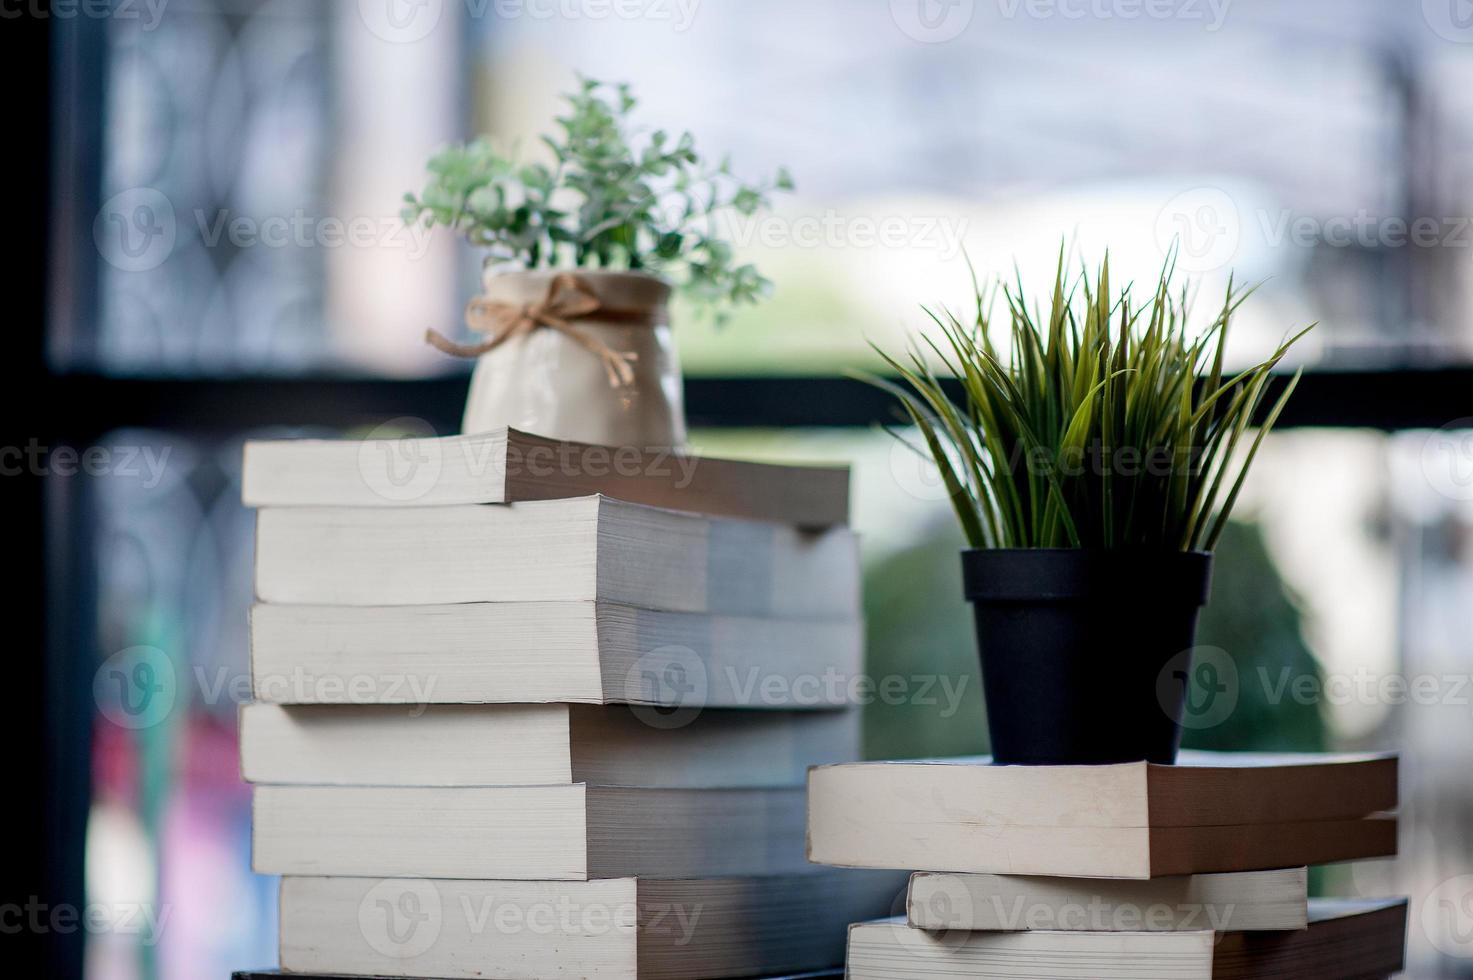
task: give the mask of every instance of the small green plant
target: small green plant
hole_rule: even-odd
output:
[[[1240,460],[1236,453],[1264,399],[1271,372],[1305,330],[1286,341],[1264,362],[1225,378],[1224,353],[1231,317],[1252,290],[1235,290],[1230,279],[1222,310],[1202,335],[1188,339],[1189,292],[1172,293],[1174,259],[1168,258],[1150,304],[1133,308],[1128,287],[1112,299],[1107,257],[1092,282],[1086,271],[1067,287],[1062,249],[1048,313],[1028,310],[1021,284],[975,288],[977,311],[972,323],[929,311],[944,341],[915,340],[902,358],[879,352],[902,383],[871,375],[862,377],[897,396],[937,465],[970,546],[977,548],[1123,548],[1211,550],[1222,532],[1253,458],[1300,378],[1296,373],[1272,406]],[[1009,356],[1005,361],[992,342],[990,310],[1000,292],[1011,324]],[[958,378],[963,396],[960,405],[948,397],[940,375]]]
[[[715,310],[764,298],[772,286],[751,264],[736,264],[731,246],[719,233],[716,220],[726,211],[749,217],[768,207],[770,193],[794,186],[785,169],[768,181],[746,184],[733,177],[728,160],[709,167],[697,153],[689,132],[673,138],[658,129],[644,137],[629,122],[636,101],[627,87],[581,78],[578,90],[565,96],[569,111],[556,119],[558,134],[541,137],[554,156],[552,164],[518,162],[496,151],[484,138],[445,149],[428,161],[430,178],[420,195],[406,194],[402,215],[406,223],[450,227],[489,252],[486,263],[509,262],[528,268],[596,268],[645,271],[670,276],[696,303]]]

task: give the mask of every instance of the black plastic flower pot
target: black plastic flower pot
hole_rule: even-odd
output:
[[[962,553],[964,592],[974,609],[993,756],[997,764],[1104,764],[1142,760],[1173,764],[1180,744],[1182,716],[1200,607],[1208,600],[1211,553],[1080,549],[973,549]]]

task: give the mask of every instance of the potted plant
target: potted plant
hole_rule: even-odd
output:
[[[1224,373],[1224,352],[1232,316],[1251,291],[1229,289],[1217,318],[1195,337],[1187,328],[1188,292],[1174,293],[1169,258],[1148,304],[1135,305],[1129,287],[1113,295],[1107,259],[1092,281],[1086,272],[1069,285],[1062,251],[1047,314],[1027,302],[1021,285],[975,289],[977,312],[972,322],[933,313],[940,339],[915,342],[903,357],[880,354],[900,379],[866,378],[897,396],[935,461],[970,547],[962,553],[964,592],[973,605],[994,761],[1003,764],[1086,764],[1146,760],[1170,764],[1176,757],[1198,611],[1208,597],[1213,548],[1240,490],[1254,455],[1298,381],[1297,373],[1249,435],[1265,399],[1271,372],[1302,333],[1285,342],[1266,361],[1236,373]],[[1000,292],[1006,321],[998,324],[989,315]],[[959,382],[960,402],[950,398],[943,375]]]
[[[641,135],[629,123],[635,100],[626,86],[581,79],[552,135],[542,137],[552,161],[520,163],[497,152],[483,139],[443,150],[428,162],[429,180],[420,195],[405,195],[405,222],[450,227],[486,250],[482,292],[466,308],[467,326],[485,337],[474,344],[457,344],[430,330],[426,339],[450,354],[477,358],[462,429],[469,433],[509,425],[554,438],[617,446],[680,447],[685,439],[680,370],[671,338],[666,305],[675,287],[721,318],[731,305],[756,301],[770,292],[770,284],[752,265],[736,263],[729,243],[719,234],[718,219],[730,213],[749,217],[768,205],[769,193],[793,187],[785,171],[756,185],[737,181],[726,162],[705,166],[688,132],[672,139],[663,130]]]

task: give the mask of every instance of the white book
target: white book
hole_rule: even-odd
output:
[[[402,876],[536,880],[582,880],[623,876],[678,877],[785,874],[805,869],[802,788],[682,790],[569,785],[559,786],[477,787],[337,787],[257,785],[253,801],[253,867],[259,873],[291,875]]]
[[[1088,980],[1382,980],[1403,970],[1407,903],[1403,900],[1311,899],[1306,930],[1215,934],[1212,930],[1137,932],[1046,931],[931,932],[913,928],[900,920],[860,923],[850,928],[846,964],[847,980],[1014,980],[1019,977]]]
[[[914,928],[936,931],[1084,931],[1107,932],[1215,930],[1220,931],[1280,931],[1306,928],[1308,909],[1307,868],[1163,877],[1148,880],[1092,879],[976,874],[918,873],[911,876],[907,898],[907,921]]]
[[[860,610],[857,539],[844,527],[809,533],[780,524],[706,517],[594,496],[510,504],[403,508],[284,507],[263,509],[257,514],[256,593],[265,602],[335,605],[439,605],[456,603],[603,600],[651,609],[802,618],[850,618]]]
[[[928,871],[1140,879],[1172,875],[1262,870],[1393,855],[1396,851],[1396,819],[1383,813],[1397,806],[1397,758],[1393,755],[1294,755],[1183,752],[1177,765],[995,766],[982,759],[857,763],[815,767],[809,776],[809,856],[815,863]]]
[[[571,705],[284,705],[255,703],[242,706],[239,731],[242,776],[246,782],[276,784],[410,786],[556,785],[582,782],[606,786],[685,788],[726,788],[803,785],[809,765],[856,759],[860,750],[859,710],[810,712],[712,710],[664,713],[656,709]]]
[[[594,493],[653,506],[818,527],[847,522],[849,475],[848,467],[780,465],[694,456],[663,448],[607,447],[547,439],[505,427],[483,433],[443,437],[352,440],[287,440],[246,442],[241,493],[246,506],[436,506],[477,503],[500,503],[584,496]]]
[[[1166,932],[1108,932],[1048,931],[935,933],[912,928],[901,919],[853,924],[849,931],[846,959],[846,980],[1015,980],[1033,977],[1064,980],[1212,980],[1214,933],[1209,930]]]
[[[356,606],[257,604],[251,612],[251,683],[256,700],[284,703],[519,703],[552,701],[597,704],[624,703],[722,707],[813,709],[842,706],[851,698],[851,682],[861,673],[864,623],[856,616],[838,620],[810,620],[658,611],[605,602],[582,601],[470,602],[446,605]]]
[[[518,980],[706,980],[829,967],[843,962],[845,934],[849,922],[889,911],[903,882],[893,873],[813,870],[793,875],[666,880],[624,878],[573,882],[285,877],[281,883],[280,961],[284,970],[301,973]]]

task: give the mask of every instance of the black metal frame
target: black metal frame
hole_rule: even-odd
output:
[[[74,591],[86,581],[66,514],[75,513],[76,495],[87,490],[81,482],[49,481],[35,472],[0,478],[9,535],[10,574],[7,589],[8,704],[3,714],[13,763],[7,872],[5,877],[6,933],[12,933],[16,911],[24,918],[19,931],[5,936],[7,967],[27,975],[69,977],[81,975],[83,945],[80,930],[60,931],[45,917],[39,930],[29,921],[35,902],[81,910],[85,903],[83,866],[90,752],[90,684],[74,631],[80,625],[73,600],[88,598]],[[47,404],[55,395],[46,352],[52,173],[51,45],[54,22],[48,17],[24,16],[5,20],[0,74],[13,97],[7,114],[14,150],[4,155],[5,183],[11,194],[12,248],[7,260],[7,377],[0,389],[0,446],[22,446],[32,439],[55,441],[64,433]]]
[[[181,379],[64,375],[51,379],[46,389],[53,419],[75,444],[99,437],[104,429],[139,427],[201,431],[238,431],[270,426],[310,425],[343,428],[396,416],[416,416],[445,433],[457,430],[468,380],[462,375],[413,380],[359,379],[338,377]],[[1387,431],[1441,427],[1473,414],[1473,367],[1382,371],[1307,371],[1276,425],[1280,428],[1310,427],[1365,428]],[[862,382],[836,376],[694,377],[685,380],[687,414],[692,426],[719,428],[865,427],[898,420],[893,398]],[[1272,380],[1264,410],[1288,379],[1282,375]],[[107,405],[106,417],[97,412],[98,405]]]

